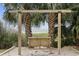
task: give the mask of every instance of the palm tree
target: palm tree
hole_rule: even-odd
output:
[[[77,43],[77,39],[79,31],[78,32],[79,28],[78,21],[79,21],[77,17],[79,16],[79,13],[78,15],[79,9],[79,4],[72,4],[74,3],[70,4],[69,3],[67,4],[59,4],[58,9],[70,9],[74,11],[78,11],[78,12],[74,13],[70,13],[72,14],[70,15],[72,19],[71,21],[70,19],[71,23],[70,21],[71,27],[70,25],[70,30],[72,30],[73,38],[74,40],[75,38],[75,43]],[[68,17],[67,15],[66,19]],[[79,42],[79,41],[78,40],[78,42]]]
[[[54,29],[55,25],[55,19],[56,19],[58,14],[54,13],[50,13],[49,16],[48,25],[49,23],[49,35],[51,38],[51,46],[53,46],[54,40],[54,33],[55,27]],[[48,4],[48,9],[57,10],[58,4],[54,3],[55,4]]]
[[[15,24],[16,22],[17,24],[17,15],[9,13],[8,14],[8,10],[10,10],[14,9],[15,10],[19,8],[20,9],[26,9],[24,10],[33,9],[40,9],[41,7],[41,9],[46,5],[40,4],[4,4],[4,6],[6,10],[4,14],[4,19],[10,22]],[[46,17],[44,17],[39,14],[34,14],[34,15],[29,13],[28,14],[24,14],[22,15],[23,23],[25,27],[26,36],[29,37],[33,36],[32,35],[31,30],[31,22],[33,23],[34,24],[37,26],[38,25],[42,22],[44,23],[45,20],[43,19]],[[37,19],[39,19],[40,17],[40,20],[37,21]],[[33,20],[32,21],[31,20],[32,17]],[[43,14],[42,13],[42,15],[43,15]],[[28,42],[28,41],[27,40],[27,42]],[[31,16],[31,17],[30,17],[30,16]]]

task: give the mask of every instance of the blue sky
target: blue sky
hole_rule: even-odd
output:
[[[0,4],[0,17],[1,19],[5,10],[4,9],[3,4]]]
[[[40,27],[32,27],[32,31],[33,33],[39,33],[39,32],[48,32],[48,24],[45,22],[45,24],[43,25],[42,23]],[[5,10],[3,4],[0,4],[0,21],[2,21],[4,26],[6,27],[5,25],[6,25],[5,21],[3,20],[3,14]],[[17,26],[14,27],[13,25],[9,26],[9,28],[15,29],[14,30],[17,30]],[[23,29],[24,27],[22,27],[22,30],[24,32],[24,29]],[[7,26],[8,27],[8,26]]]

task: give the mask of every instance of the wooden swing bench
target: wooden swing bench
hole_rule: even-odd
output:
[[[48,37],[28,37],[28,44],[30,48],[39,47],[40,48],[41,47],[45,47],[49,48],[51,43],[51,40],[50,39],[52,38]]]

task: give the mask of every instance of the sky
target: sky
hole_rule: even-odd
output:
[[[5,10],[3,4],[0,4],[0,21],[4,23],[3,24],[4,26],[9,28],[13,30],[16,30],[17,32],[17,27],[19,26],[15,26],[15,27],[12,25],[8,26],[9,24],[8,23],[4,21],[3,16],[3,14]],[[32,33],[38,33],[45,32],[43,33],[48,32],[48,23],[45,22],[45,24],[41,24],[41,26],[39,27],[33,27],[35,26],[31,27],[32,31]],[[22,28],[22,32],[25,32],[24,27],[23,25]],[[7,25],[6,26],[6,24],[7,24]]]
[[[3,4],[0,4],[0,17],[1,19],[5,10],[4,9]]]

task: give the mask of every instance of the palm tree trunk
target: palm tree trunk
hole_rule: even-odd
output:
[[[50,13],[49,16],[48,25],[49,23],[49,35],[47,36],[51,37],[51,46],[54,46],[52,45],[54,38],[54,22],[55,14]]]
[[[26,38],[26,46],[28,46],[28,37],[32,37],[31,27],[30,14],[25,14],[24,17],[25,28]]]
[[[30,14],[27,14],[26,17],[26,30],[28,37],[32,37],[31,25]]]

